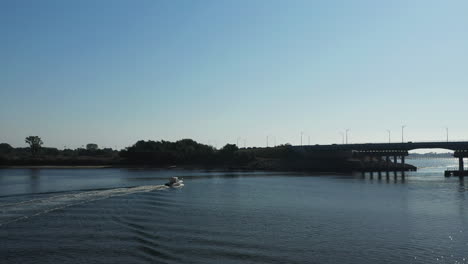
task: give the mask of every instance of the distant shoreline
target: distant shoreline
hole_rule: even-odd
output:
[[[117,167],[110,165],[92,165],[88,166],[84,165],[74,166],[66,165],[62,166],[48,165],[33,165],[31,166],[25,165],[21,166],[0,166],[0,169],[89,169],[110,168],[117,168]]]
[[[130,169],[154,169],[175,170],[179,169],[180,170],[221,170],[225,171],[232,170],[251,170],[247,168],[217,167],[212,167],[186,166],[156,166],[134,165],[10,165],[12,166],[5,165],[1,165],[0,169],[105,169],[112,168],[119,169],[117,168]]]
[[[118,169],[120,168],[125,169],[150,169],[173,170],[213,170],[230,171],[234,170],[265,171],[272,171],[267,169],[258,169],[242,167],[234,167],[212,166],[209,167],[197,166],[160,166],[130,165],[79,165],[75,166],[71,165],[13,165],[10,166],[4,165],[0,166],[0,170],[3,169],[107,169],[111,168]]]
[[[0,170],[7,169],[126,169],[145,170],[143,169],[152,170],[193,170],[216,171],[253,171],[276,172],[302,172],[335,174],[350,173],[362,171],[363,167],[358,166],[352,167],[347,166],[343,167],[338,166],[334,168],[306,167],[300,164],[288,164],[285,166],[279,159],[271,163],[251,164],[248,166],[202,166],[193,165],[167,166],[135,165],[122,164],[106,165],[4,165],[0,166]],[[375,164],[372,170],[375,171],[384,171],[387,167],[381,164]],[[416,167],[410,164],[405,164],[405,170],[408,171],[416,170]]]

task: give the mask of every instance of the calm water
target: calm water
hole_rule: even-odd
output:
[[[309,175],[288,173],[179,171],[110,169],[82,169],[0,170],[0,263],[468,263],[468,188],[457,178],[444,178],[442,171],[451,166],[456,166],[456,160],[417,160],[408,162],[423,167],[419,172],[410,174],[405,180],[354,176]],[[160,186],[170,176],[183,177],[186,184],[182,189],[165,189]]]

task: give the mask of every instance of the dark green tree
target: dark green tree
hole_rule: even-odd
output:
[[[220,152],[225,153],[233,153],[235,152],[240,149],[236,146],[238,145],[232,144],[226,144],[220,151]]]
[[[86,149],[89,151],[94,151],[98,150],[98,145],[94,143],[90,143],[86,145]]]
[[[227,163],[228,163],[232,162],[234,158],[234,154],[238,151],[238,149],[237,145],[233,144],[226,144],[224,147],[219,150],[219,154],[222,161],[222,162]]]
[[[12,146],[6,143],[0,143],[0,154],[7,154],[11,152],[12,152],[13,148]]]
[[[30,145],[30,150],[32,154],[32,155],[36,155],[39,151],[43,143],[40,137],[36,136],[29,136],[25,138],[25,142]]]

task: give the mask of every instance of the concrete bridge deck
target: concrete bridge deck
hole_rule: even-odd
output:
[[[418,149],[432,149],[436,148],[445,149],[456,151],[468,151],[468,141],[454,142],[416,142],[394,143],[375,143],[353,144],[342,144],[320,145],[312,145],[294,146],[294,148],[304,148],[308,150],[315,151],[345,151],[347,150],[356,151],[408,151]],[[467,155],[468,158],[468,152]]]
[[[404,170],[405,156],[408,156],[408,151],[418,149],[432,149],[437,148],[450,150],[454,151],[454,157],[459,159],[459,171],[448,171],[444,174],[447,175],[468,176],[468,172],[464,168],[464,158],[468,157],[468,141],[447,141],[443,142],[414,142],[392,143],[376,143],[354,144],[342,144],[320,145],[315,145],[293,146],[293,148],[299,151],[314,152],[318,153],[323,152],[352,152],[354,157],[357,158],[362,159],[366,157],[386,157],[386,162],[389,166],[391,157],[393,157],[393,163],[395,167],[397,164],[397,157],[400,157],[401,163],[400,167]]]

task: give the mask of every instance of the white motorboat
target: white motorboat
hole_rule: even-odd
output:
[[[184,186],[183,181],[182,179],[178,179],[178,177],[171,177],[169,180],[169,182],[165,184],[166,186],[175,188],[182,187]]]

